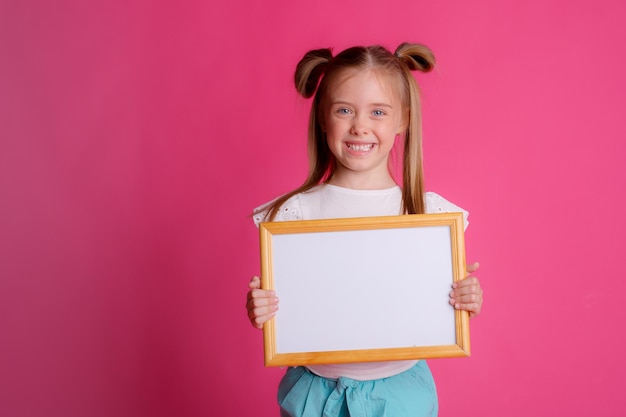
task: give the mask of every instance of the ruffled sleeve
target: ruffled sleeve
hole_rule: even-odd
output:
[[[463,213],[464,223],[464,227],[466,230],[469,225],[468,216],[469,218],[469,212],[454,204],[437,194],[433,192],[426,192],[425,197],[426,213],[446,213],[459,212]]]
[[[302,214],[300,206],[300,201],[297,194],[287,200],[279,209],[273,221],[279,221],[302,220]],[[269,209],[274,200],[273,200],[257,208],[253,212],[253,220],[256,226],[258,227],[260,223],[266,221]]]

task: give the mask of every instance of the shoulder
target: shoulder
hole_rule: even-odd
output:
[[[300,203],[300,195],[296,194],[283,203],[279,208],[273,221],[278,221],[301,220],[302,218]],[[273,202],[278,199],[274,199],[254,209],[252,218],[257,228],[261,222],[267,221],[266,220],[269,210]]]
[[[459,212],[463,213],[464,223],[465,228],[467,228],[469,224],[468,218],[470,213],[466,210],[447,200],[438,194],[433,192],[426,192],[424,195],[425,205],[425,209],[426,213],[430,214],[435,213],[446,213]]]
[[[310,216],[306,215],[307,207],[317,204],[324,199],[324,191],[327,187],[322,183],[300,193],[296,194],[291,197],[280,206],[273,221],[285,221],[310,219]],[[272,207],[274,202],[281,197],[276,198],[253,210],[253,219],[256,226],[265,221],[268,215],[270,207]]]

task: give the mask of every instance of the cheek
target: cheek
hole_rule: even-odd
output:
[[[335,132],[331,130],[328,130],[326,136],[326,142],[327,146],[331,149],[335,149],[340,146],[341,146],[342,141],[341,140],[341,136],[339,135]]]
[[[346,128],[346,123],[340,120],[329,118],[331,119],[328,119],[325,125],[327,135],[339,136],[344,132],[346,131],[347,127]]]

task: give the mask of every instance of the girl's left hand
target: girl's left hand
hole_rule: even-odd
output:
[[[477,262],[466,266],[467,274],[466,278],[453,284],[453,289],[450,293],[450,299],[449,303],[454,306],[454,308],[468,311],[470,318],[477,316],[481,311],[483,300],[483,293],[478,278],[472,275],[479,267],[479,263]]]

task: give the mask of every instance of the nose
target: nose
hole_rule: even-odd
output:
[[[365,135],[367,134],[369,129],[368,130],[367,122],[364,118],[364,117],[359,115],[355,115],[350,131],[351,134],[356,136],[360,136]]]

